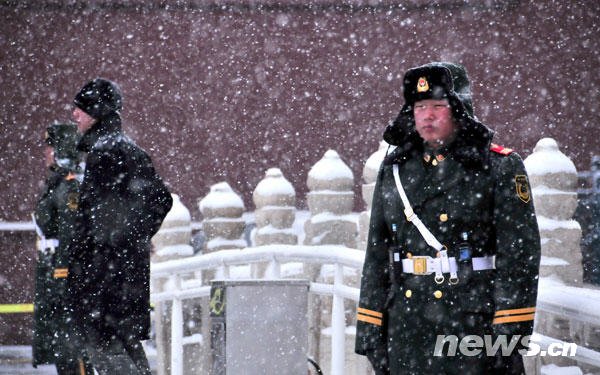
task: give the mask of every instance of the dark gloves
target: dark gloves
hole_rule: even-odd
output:
[[[390,374],[389,370],[389,366],[387,350],[388,349],[384,346],[377,347],[379,348],[369,350],[365,353],[374,370],[376,375],[388,375]]]

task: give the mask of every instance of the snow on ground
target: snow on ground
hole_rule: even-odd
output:
[[[31,365],[32,354],[32,350],[31,346],[24,346],[0,346],[0,375],[56,375],[57,373],[54,365],[41,365],[35,368]],[[155,372],[157,356],[156,349],[148,345],[144,345],[144,349],[148,358],[149,363],[152,370]]]
[[[541,367],[541,375],[584,375],[580,368],[575,366],[561,367],[557,366],[553,364],[548,364],[550,365],[545,365]]]

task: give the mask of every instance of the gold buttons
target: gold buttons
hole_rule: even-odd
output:
[[[446,213],[442,213],[441,215],[440,213],[439,219],[441,222],[445,222],[448,221],[448,215]]]
[[[405,293],[406,298],[411,298],[412,295],[412,291],[410,290],[406,290]]]
[[[437,290],[433,293],[433,294],[436,299],[440,299],[442,297],[443,293],[441,291]]]

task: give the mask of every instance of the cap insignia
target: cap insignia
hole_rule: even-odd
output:
[[[427,79],[424,77],[420,77],[417,84],[417,92],[425,92],[429,90],[429,85]]]

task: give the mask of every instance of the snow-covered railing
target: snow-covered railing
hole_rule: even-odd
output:
[[[343,284],[343,266],[361,270],[365,252],[344,247],[326,246],[306,246],[270,245],[239,250],[227,250],[152,265],[152,280],[169,278],[172,286],[170,290],[152,294],[153,302],[168,301],[173,302],[171,325],[172,333],[171,364],[172,374],[181,374],[183,366],[183,328],[181,302],[185,299],[209,296],[210,286],[202,285],[198,279],[182,281],[183,276],[206,270],[220,270],[225,279],[229,277],[229,268],[235,266],[268,262],[269,264],[265,277],[271,279],[281,278],[281,264],[292,262],[335,265],[335,275],[333,284],[311,282],[310,292],[315,294],[333,296],[333,302],[331,315],[332,337],[332,374],[342,374],[344,367],[344,337],[345,325],[343,299],[358,301],[359,289]],[[600,301],[600,290],[572,287],[556,283],[548,284],[541,282],[537,305],[538,311],[544,311],[571,321],[581,322],[600,327],[600,307],[596,301]],[[593,366],[600,367],[600,353],[580,346],[572,359]],[[542,349],[547,350],[550,344],[561,340],[537,334],[535,335],[544,339],[538,342]]]
[[[281,263],[297,262],[327,265],[335,265],[335,274],[333,284],[311,282],[309,292],[333,297],[331,317],[332,336],[331,349],[331,374],[344,374],[344,348],[345,332],[344,299],[358,301],[359,289],[343,284],[343,267],[362,270],[364,251],[338,246],[312,246],[270,245],[238,250],[224,250],[212,253],[154,264],[151,267],[151,276],[154,281],[161,279],[170,279],[170,290],[154,293],[151,298],[153,302],[172,301],[171,334],[171,374],[178,375],[183,374],[183,323],[182,300],[209,296],[211,286],[204,286],[199,278],[183,281],[183,277],[196,274],[208,270],[220,270],[226,279],[230,276],[229,268],[235,266],[268,262],[269,264],[265,275],[266,279],[276,279],[281,277]]]
[[[35,226],[33,222],[32,221],[10,222],[6,222],[0,221],[0,231],[16,232],[23,231],[29,231],[34,232],[35,230]]]
[[[587,324],[593,327],[600,327],[600,290],[569,286],[546,279],[541,279],[540,284],[537,301],[536,309],[567,320],[572,324],[576,322]],[[569,358],[592,366],[600,368],[600,352],[595,351],[584,347],[578,346],[575,356]],[[560,339],[548,337],[541,334],[536,334],[533,339],[538,342],[542,350],[547,350],[549,345],[553,343],[562,342]]]

